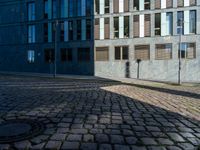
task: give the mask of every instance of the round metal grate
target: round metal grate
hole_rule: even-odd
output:
[[[32,138],[40,134],[44,131],[44,125],[40,122],[33,120],[9,120],[5,122],[4,121],[1,125],[0,123],[0,144],[5,143],[10,143],[24,140]]]

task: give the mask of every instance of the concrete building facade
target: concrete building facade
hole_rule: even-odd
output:
[[[103,77],[124,77],[177,82],[179,75],[179,67],[180,71],[181,80],[185,82],[200,82],[200,0],[43,0],[39,1],[35,0],[2,0],[0,3],[0,71],[15,72],[54,73],[56,61],[56,73],[63,74],[93,75]]]

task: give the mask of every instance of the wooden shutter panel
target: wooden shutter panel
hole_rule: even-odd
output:
[[[134,32],[134,37],[139,37],[139,15],[135,15],[134,18],[134,22],[133,26]]]
[[[105,39],[109,39],[110,37],[110,22],[109,18],[105,18],[104,23],[104,37]]]
[[[145,37],[149,37],[151,34],[151,15],[150,14],[146,14],[145,17],[145,27],[144,31],[145,33]]]
[[[129,0],[124,0],[124,12],[129,12]]]
[[[150,58],[150,46],[148,45],[139,45],[135,46],[135,59],[137,60],[138,59],[145,60],[149,60]]]
[[[114,9],[114,13],[118,13],[119,11],[119,0],[114,0],[113,3]]]
[[[157,45],[156,46],[156,56],[155,56],[157,60],[167,60],[172,58],[172,50],[171,52],[172,48],[170,47],[166,47],[166,44],[159,44]]]
[[[184,0],[177,0],[177,6],[179,7],[183,7],[184,5]]]
[[[195,44],[193,43],[189,43],[187,49],[187,57],[188,59],[192,59],[195,58],[196,53],[195,48]]]
[[[173,0],[166,0],[166,7],[168,8],[172,8],[173,6]]]
[[[96,18],[95,21],[95,38],[97,41],[100,37],[100,29],[99,22],[99,18]]]
[[[196,0],[190,0],[190,6],[195,6],[196,4]]]
[[[160,9],[161,7],[161,0],[155,0],[155,9]]]
[[[107,47],[96,47],[96,61],[108,61],[109,59],[109,48]]]

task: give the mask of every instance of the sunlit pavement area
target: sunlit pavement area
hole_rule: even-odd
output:
[[[150,84],[146,85],[141,82],[131,83],[130,84],[108,80],[83,79],[85,80],[59,78],[59,79],[33,77],[13,76],[0,76],[0,124],[8,120],[17,119],[29,119],[42,122],[46,128],[40,135],[22,141],[4,144],[0,144],[0,149],[82,149],[93,150],[98,149],[105,150],[109,150],[113,149],[118,150],[194,150],[200,148],[200,86],[180,86],[161,84]]]

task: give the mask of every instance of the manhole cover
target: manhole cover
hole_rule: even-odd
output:
[[[38,135],[42,133],[44,129],[44,125],[40,122],[32,120],[10,120],[5,122],[1,124],[0,125],[0,144],[5,143],[10,143],[19,141],[31,138]]]

